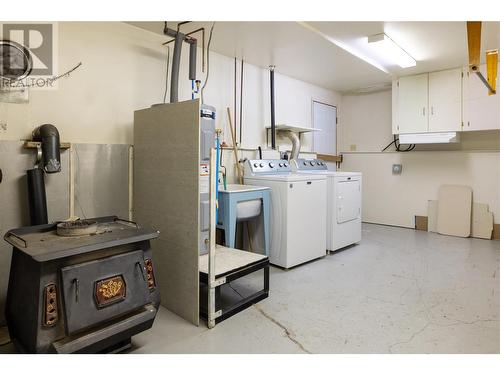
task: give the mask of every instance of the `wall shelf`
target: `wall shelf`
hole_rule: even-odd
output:
[[[24,141],[24,143],[23,147],[27,149],[38,149],[40,146],[41,148],[41,142],[29,141]],[[60,149],[65,150],[71,148],[71,143],[67,142],[61,142],[60,145]]]

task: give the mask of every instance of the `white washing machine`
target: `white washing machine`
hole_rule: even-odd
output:
[[[334,251],[361,241],[361,219],[362,197],[362,174],[358,172],[329,171],[325,161],[314,159],[299,159],[291,161],[292,170],[296,173],[312,175],[322,175],[327,177],[327,224],[326,247],[328,251]]]
[[[244,184],[249,185],[265,186],[271,188],[270,217],[270,248],[269,255],[270,263],[285,268],[289,268],[326,255],[325,243],[326,229],[326,217],[327,211],[325,202],[327,189],[326,176],[316,175],[309,175],[293,173],[287,160],[248,160],[245,164],[245,171]]]

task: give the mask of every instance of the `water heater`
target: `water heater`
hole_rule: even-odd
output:
[[[208,244],[209,234],[209,212],[210,166],[210,150],[215,146],[215,108],[208,105],[202,104],[200,111],[200,161],[200,176],[199,180],[200,202],[199,226],[200,234],[200,254],[208,253],[209,248]]]

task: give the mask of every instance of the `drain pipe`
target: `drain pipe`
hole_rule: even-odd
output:
[[[272,65],[268,68],[270,68],[270,85],[271,107],[271,146],[274,151],[276,148],[276,133],[275,114],[275,110],[274,77],[274,71],[275,67],[276,66]]]
[[[300,139],[296,132],[292,131],[287,131],[282,133],[285,135],[291,140],[292,144],[292,149],[291,153],[290,160],[297,160],[299,155],[301,144]]]

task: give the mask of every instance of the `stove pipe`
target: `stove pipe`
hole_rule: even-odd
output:
[[[45,124],[40,126],[33,131],[32,137],[34,141],[41,142],[42,156],[42,167],[46,173],[55,173],[60,172],[61,168],[60,159],[60,144],[59,133],[56,127],[50,124]]]
[[[46,193],[44,179],[44,173],[42,169],[38,168],[27,170],[28,196],[29,205],[30,221],[31,225],[47,224],[48,222],[47,208]]]

